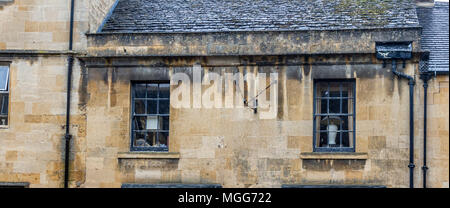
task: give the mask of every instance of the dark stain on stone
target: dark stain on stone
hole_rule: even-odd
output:
[[[333,169],[337,171],[344,170],[363,170],[366,162],[366,160],[344,159],[337,160],[319,159],[307,159],[303,160],[302,165],[303,169],[307,170],[318,171],[329,171]]]
[[[374,150],[380,150],[386,148],[386,137],[384,136],[369,136],[369,149]]]
[[[170,80],[169,75],[170,68],[164,67],[135,67],[131,68],[127,67],[128,68],[121,68],[117,70],[117,80],[124,81],[122,82],[137,81],[149,81],[153,80],[157,81],[164,80]]]
[[[286,166],[284,167],[283,168],[283,175],[286,179],[287,178],[290,176],[291,172],[291,168]]]
[[[22,56],[19,58],[26,60],[30,65],[30,66],[34,65],[34,63],[39,61],[39,57],[37,56],[23,56],[22,58]]]
[[[301,68],[298,66],[288,66],[287,65],[286,74],[287,79],[296,79],[300,81],[302,80],[302,75]]]
[[[278,76],[279,76],[278,81],[279,79],[278,86],[278,109],[277,118],[278,120],[282,120],[284,116],[284,80],[285,75],[283,71],[277,70],[281,72]]]
[[[89,94],[87,89],[88,81],[88,70],[85,65],[84,62],[80,62],[81,75],[80,76],[79,86],[80,86],[78,90],[79,97],[79,101],[78,106],[79,110],[83,112],[85,110],[87,103],[89,100]]]
[[[312,72],[311,77],[314,79],[343,79],[347,78],[347,74],[346,72],[345,65],[312,65]]]
[[[107,69],[103,74],[103,78],[102,79],[105,85],[108,85],[108,79],[109,81],[108,73],[109,69]]]
[[[280,171],[286,164],[285,165],[285,160],[283,159],[269,159],[271,158],[267,159],[267,171]]]
[[[263,41],[260,45],[260,50],[263,51],[267,51],[268,49],[268,47]]]
[[[134,172],[136,165],[132,160],[129,160],[119,159],[119,162],[118,162],[120,170],[127,173]]]
[[[285,57],[283,56],[277,56],[277,64],[282,64],[286,63]]]
[[[234,169],[235,173],[238,178],[238,181],[242,182],[244,180],[247,178],[248,178],[248,171],[252,170],[248,162],[249,154],[248,150],[241,150],[239,151],[234,153],[232,163],[235,168]]]
[[[115,88],[115,84],[117,81],[117,71],[116,73],[117,68],[113,68],[109,70],[111,71],[111,76],[110,93],[110,107],[115,107],[117,102],[117,93]]]
[[[305,56],[304,59],[304,63],[305,63],[303,68],[304,70],[304,74],[305,76],[309,76],[311,69],[310,59],[309,56]]]

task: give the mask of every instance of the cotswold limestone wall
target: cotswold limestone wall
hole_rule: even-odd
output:
[[[9,126],[0,130],[0,182],[29,182],[31,187],[62,187],[64,166],[63,159],[66,104],[67,54],[58,52],[68,50],[69,33],[70,1],[50,0],[15,0],[0,5],[0,62],[4,65],[10,65]],[[71,160],[71,180],[83,182],[84,178],[84,165],[83,161],[84,147],[78,144],[83,144],[85,132],[85,119],[78,107],[78,96],[79,78],[81,74],[81,69],[77,59],[74,64],[72,101],[71,132],[74,136]],[[75,4],[74,29],[74,50],[79,51],[86,50],[86,38],[84,34],[89,30],[88,17],[88,5],[91,1],[77,0]]]
[[[0,50],[10,49],[19,50],[68,50],[69,31],[70,1],[39,0],[16,0],[12,3],[8,3],[0,8]],[[88,19],[88,4],[92,1],[82,0],[76,0],[75,8],[74,50],[82,50],[86,48],[86,36],[83,34],[89,30]]]
[[[89,1],[89,32],[93,33],[97,32],[97,31],[106,17],[112,7],[116,1],[117,0],[97,0],[93,1]]]
[[[0,50],[10,49],[23,50],[68,50],[69,33],[70,1],[38,0],[16,0],[14,1],[2,2],[0,5]],[[74,50],[86,50],[86,40],[85,33],[90,32],[96,32],[112,6],[116,0],[75,0],[74,33]]]
[[[63,187],[64,159],[63,155],[64,145],[66,102],[66,85],[67,77],[66,56],[45,57],[39,56],[10,58],[10,81],[9,126],[0,129],[0,182],[29,182],[31,187]],[[71,172],[71,179],[75,181],[82,181],[84,177],[84,163],[81,159],[84,154],[83,142],[85,137],[85,127],[86,119],[78,109],[78,84],[80,76],[80,68],[77,61],[74,68],[71,116],[72,123],[70,129],[74,136],[72,158],[71,164],[73,168]],[[5,57],[0,57],[1,62]]]
[[[449,188],[449,106],[449,75],[438,75],[438,76],[429,81],[428,95],[428,116],[427,143],[428,151],[427,155],[428,177],[427,186]],[[420,96],[416,96],[421,109],[417,109],[417,115],[419,120],[418,125],[416,128],[419,133],[419,140],[416,147],[418,163],[418,165],[423,166],[422,160],[423,150],[423,91],[422,82],[419,80],[417,87],[420,88]],[[416,180],[422,181],[421,175],[416,177]]]
[[[280,57],[255,57],[225,58],[217,57],[197,58],[109,59],[105,59],[106,67],[99,67],[98,60],[87,60],[88,72],[83,82],[87,83],[86,109],[87,125],[86,182],[82,187],[119,187],[123,183],[218,183],[226,187],[279,187],[283,184],[351,184],[384,185],[388,187],[408,187],[409,181],[409,108],[409,89],[406,81],[394,78],[388,64],[386,68],[371,55],[348,55],[344,56]],[[171,109],[169,154],[129,154],[130,136],[130,81],[145,80],[167,80],[176,71],[190,72],[193,63],[200,63],[205,71],[212,71],[220,73],[236,71],[275,71],[279,73],[277,118],[262,120],[249,109]],[[330,157],[306,157],[312,150],[312,112],[313,80],[320,78],[356,78],[356,155],[348,158]],[[436,122],[430,122],[430,140],[428,151],[434,161],[429,163],[430,170],[430,187],[448,187],[448,148],[442,144],[448,143],[448,127],[442,126],[449,121],[445,114],[448,110],[443,113],[435,112]],[[420,104],[421,88],[417,86],[414,94],[416,99],[415,116],[416,167],[415,178],[416,187],[421,187],[421,127],[423,108]],[[433,97],[444,100],[447,78],[440,78],[440,92]],[[406,64],[405,72],[411,74],[418,68],[415,60]],[[436,108],[445,108],[447,104],[439,105],[435,102]],[[143,67],[126,67],[139,63]],[[433,133],[437,139],[431,139]]]

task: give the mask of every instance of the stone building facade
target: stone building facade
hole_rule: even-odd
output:
[[[393,68],[414,78],[413,137],[414,162],[413,187],[422,187],[424,159],[424,89],[420,76],[423,72],[424,38],[421,23],[420,9],[443,5],[409,1],[343,1],[260,1],[254,4],[244,1],[220,1],[74,0],[73,50],[69,50],[70,16],[71,2],[47,0],[0,1],[0,78],[7,74],[7,86],[0,96],[7,97],[5,122],[0,127],[0,184],[35,187],[64,187],[65,141],[67,103],[68,57],[75,57],[71,82],[70,126],[69,187],[115,187],[165,185],[212,185],[224,187],[275,187],[324,185],[378,187],[410,187],[410,97],[408,81],[393,74]],[[427,101],[427,187],[449,187],[449,97],[448,68],[435,73],[428,82]],[[410,47],[409,58],[398,59],[395,65],[391,59],[380,59],[377,50],[387,43]],[[263,97],[258,109],[255,99],[259,92],[272,99],[268,109],[263,108]],[[267,73],[267,79],[251,82],[243,79],[246,74]],[[189,107],[177,108],[172,104],[187,97],[173,95],[180,92],[188,92],[187,103]],[[334,143],[330,141],[330,122],[337,122],[338,129]],[[192,82],[179,84],[174,78],[177,73],[185,74]],[[199,82],[209,79],[211,75],[219,75],[221,82],[203,85]],[[210,92],[213,106],[205,106],[199,97]],[[228,73],[242,78],[235,82],[225,79]],[[276,74],[276,83],[269,80],[270,73]]]

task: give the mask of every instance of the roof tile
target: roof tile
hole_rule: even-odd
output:
[[[413,0],[251,0],[127,0],[120,0],[112,14],[107,20],[101,31],[106,32],[178,32],[239,31],[284,31],[307,30],[326,30],[347,29],[419,27],[419,25]]]

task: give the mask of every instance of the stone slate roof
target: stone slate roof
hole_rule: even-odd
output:
[[[315,30],[356,29],[375,28],[395,28],[418,27],[419,23],[416,14],[414,0],[119,0],[116,7],[103,26],[100,32],[207,32],[242,31],[282,31]]]
[[[423,28],[422,34],[421,45],[422,49],[430,51],[429,70],[434,71],[449,71],[449,2],[435,2],[435,7],[417,7],[417,13],[419,18],[420,24]]]

